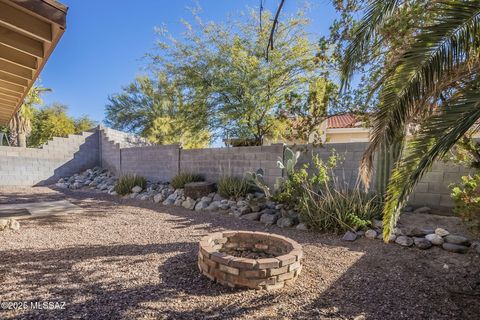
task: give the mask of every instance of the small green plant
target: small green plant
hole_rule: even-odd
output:
[[[202,175],[183,172],[178,174],[171,180],[171,184],[175,189],[179,189],[184,188],[185,184],[192,182],[195,182],[204,181],[204,177]]]
[[[143,190],[146,186],[146,180],[144,177],[140,176],[127,174],[120,177],[117,182],[114,188],[115,191],[120,195],[125,195],[130,193],[132,188],[136,186],[140,186]]]
[[[245,197],[248,192],[250,188],[250,185],[246,178],[241,178],[229,176],[224,176],[219,179],[217,184],[217,188],[220,195],[225,198],[234,198]]]
[[[473,232],[480,234],[480,174],[462,176],[462,183],[451,185],[452,189],[451,196],[455,204],[454,212],[462,218]]]

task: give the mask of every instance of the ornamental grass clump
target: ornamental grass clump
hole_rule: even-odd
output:
[[[353,231],[366,228],[370,225],[373,218],[377,218],[381,216],[382,208],[381,198],[374,194],[363,192],[357,184],[352,190],[345,185],[341,185],[335,178],[333,183],[326,183],[319,193],[306,186],[300,201],[300,216],[303,222],[309,225],[313,230],[322,231],[344,232],[348,230]]]
[[[230,176],[222,176],[217,183],[218,194],[225,198],[234,198],[236,199],[240,197],[245,197],[247,193],[248,193],[250,189],[250,185],[249,181],[245,178],[234,177]]]
[[[171,180],[171,184],[175,189],[179,189],[184,188],[185,184],[192,182],[197,182],[204,181],[204,177],[202,175],[183,172],[178,174]]]
[[[145,178],[141,176],[127,174],[120,177],[117,182],[114,188],[115,191],[120,195],[125,195],[131,193],[132,188],[136,186],[139,186],[143,189],[145,189],[147,183]]]

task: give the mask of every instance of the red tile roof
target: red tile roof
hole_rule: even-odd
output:
[[[341,115],[336,115],[329,118],[328,119],[328,124],[327,128],[347,128],[356,127],[356,125],[359,121],[357,117],[353,114],[345,114]]]

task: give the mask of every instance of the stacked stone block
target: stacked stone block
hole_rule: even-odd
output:
[[[283,236],[260,232],[236,231],[227,231],[210,234],[200,240],[198,258],[198,266],[203,275],[225,286],[234,287],[271,290],[281,288],[294,282],[301,273],[303,253],[302,247],[296,242]],[[248,250],[254,248],[265,250],[276,257],[270,258],[251,259],[241,257],[237,257],[220,252],[222,248],[241,250]]]

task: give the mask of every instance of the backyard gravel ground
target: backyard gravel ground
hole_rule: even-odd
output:
[[[352,243],[342,241],[340,236],[271,227],[265,230],[292,238],[303,245],[305,256],[303,272],[294,286],[274,291],[256,291],[225,288],[200,275],[196,265],[198,242],[203,235],[219,230],[232,229],[264,231],[265,227],[259,223],[237,219],[223,214],[190,211],[186,209],[120,198],[97,193],[58,191],[42,187],[30,188],[0,189],[0,203],[66,199],[83,208],[84,213],[65,216],[54,216],[22,220],[20,230],[0,232],[0,301],[40,301],[65,302],[64,310],[0,310],[0,319],[480,319],[480,257],[474,254],[454,254],[435,248],[426,251],[384,244],[380,241],[361,239]]]

